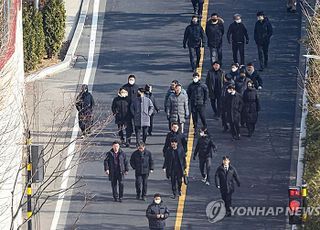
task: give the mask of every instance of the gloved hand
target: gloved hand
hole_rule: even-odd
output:
[[[262,88],[262,86],[260,86],[259,85],[258,90],[261,90]]]

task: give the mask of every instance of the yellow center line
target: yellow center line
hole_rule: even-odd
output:
[[[181,188],[182,194],[179,198],[176,216],[175,226],[174,230],[180,230],[181,228],[183,216],[184,208],[187,192],[187,186],[183,183]],[[190,174],[189,173],[191,158],[194,140],[194,130],[192,117],[190,116],[189,130],[188,135],[188,150],[186,160],[186,166],[187,164],[186,170],[188,176]],[[209,0],[205,0],[204,2],[202,18],[201,23],[201,25],[205,31],[206,26],[208,14],[208,8]],[[201,53],[199,66],[197,70],[201,78],[204,58],[204,48],[201,48]]]

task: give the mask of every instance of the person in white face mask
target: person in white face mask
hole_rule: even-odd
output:
[[[128,78],[128,83],[122,86],[128,93],[129,108],[134,100],[137,98],[137,95],[139,87],[136,83],[136,79],[135,75],[131,74]],[[126,131],[128,136],[126,144],[127,147],[130,147],[131,142],[131,138],[133,131],[133,123],[132,118],[133,120],[133,114],[130,112],[128,120],[127,125]]]
[[[166,221],[166,220],[169,216],[169,211],[167,207],[163,202],[159,193],[154,194],[154,198],[152,204],[149,205],[146,211],[146,217],[148,218],[149,224],[149,229],[152,230],[161,230],[165,229]]]
[[[235,87],[234,85],[229,85],[227,89],[228,94],[229,94],[226,99],[226,108],[227,122],[229,123],[231,130],[232,138],[236,140],[240,140],[240,125],[241,113],[243,105],[243,103],[242,96],[238,93],[236,92]]]
[[[244,55],[244,43],[248,44],[249,42],[249,38],[246,27],[245,26],[242,22],[240,14],[235,14],[233,18],[234,22],[230,24],[227,34],[227,38],[230,45],[231,42],[232,44],[233,59],[234,63],[239,63],[238,60],[238,51],[240,55],[240,65],[244,65],[245,61]]]
[[[208,97],[208,86],[200,81],[200,77],[198,73],[194,73],[193,76],[193,81],[188,87],[187,92],[189,100],[190,107],[191,109],[194,126],[194,133],[196,136],[197,130],[198,120],[198,116],[200,116],[201,122],[203,127],[207,127],[206,117],[205,115],[206,105]]]

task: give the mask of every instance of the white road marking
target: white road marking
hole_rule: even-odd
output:
[[[98,19],[99,8],[100,4],[100,0],[94,0],[93,7],[92,25],[91,26],[90,43],[88,57],[88,61],[85,74],[83,81],[83,84],[89,84],[90,79],[92,70],[96,40],[96,36]],[[76,141],[75,141],[78,135],[79,130],[78,123],[78,118],[77,113],[75,119],[71,139],[70,141],[71,143],[68,148],[66,161],[65,164],[65,172],[63,173],[61,186],[60,190],[63,191],[67,189],[70,172],[70,165],[73,158],[74,154],[73,155],[75,149]],[[53,219],[51,225],[51,230],[56,230],[58,225],[61,211],[64,199],[65,193],[66,192],[62,192],[59,196],[57,202]]]

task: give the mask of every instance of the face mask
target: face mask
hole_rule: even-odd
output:
[[[250,75],[251,74],[253,73],[253,69],[247,69],[247,71]]]
[[[194,24],[197,24],[197,20],[195,19],[196,20],[192,20],[193,25]]]
[[[157,204],[160,204],[161,203],[161,199],[157,199],[153,201]]]
[[[135,80],[133,79],[131,79],[128,81],[130,85],[134,85],[135,84]]]
[[[231,68],[232,72],[236,72],[237,70],[237,68],[232,68],[232,70]]]
[[[241,78],[245,78],[247,76],[243,75],[240,75]]]
[[[233,91],[232,90],[231,95],[235,95],[235,93],[237,92]]]
[[[248,87],[251,88],[252,88],[252,84],[248,84]]]
[[[230,94],[233,92],[229,90],[227,92]]]
[[[152,92],[152,87],[150,86],[149,88],[149,92]]]
[[[212,23],[216,24],[218,21],[218,19],[212,19]]]
[[[264,20],[264,17],[263,16],[259,16],[258,18],[257,16],[257,20],[262,21]]]
[[[200,132],[199,136],[200,135],[202,137],[206,136],[205,135],[205,133],[204,132]]]
[[[193,81],[195,83],[196,83],[200,80],[198,78],[194,78]]]
[[[241,19],[238,19],[234,21],[239,24],[240,22],[241,24]]]
[[[126,97],[126,93],[120,93],[121,98],[122,97]]]

